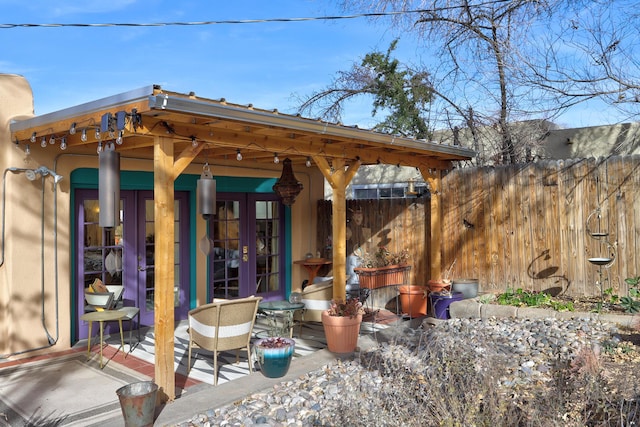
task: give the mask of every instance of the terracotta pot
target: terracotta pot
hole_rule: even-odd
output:
[[[322,321],[329,351],[336,353],[349,353],[355,351],[357,344],[361,322],[362,322],[362,313],[352,318],[350,317],[330,316],[327,310],[322,312]]]
[[[430,292],[440,292],[444,290],[450,290],[451,285],[450,281],[442,279],[437,279],[439,280],[429,280],[428,283],[428,288]]]
[[[421,286],[401,286],[398,288],[400,301],[403,313],[408,315],[411,318],[423,316],[427,315],[427,293],[425,287]]]

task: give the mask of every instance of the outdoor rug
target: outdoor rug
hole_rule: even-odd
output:
[[[177,373],[208,384],[213,384],[213,356],[212,352],[201,349],[192,350],[191,370],[187,373],[188,359],[188,323],[184,321],[178,324],[175,331],[174,352],[174,368]],[[306,322],[301,329],[299,325],[295,327],[293,338],[296,344],[294,358],[306,356],[327,346],[322,324],[314,322]],[[245,350],[240,352],[239,362],[236,364],[236,351],[222,352],[218,355],[218,385],[250,374]],[[154,364],[155,340],[155,335],[152,329],[148,329],[144,335],[142,342],[135,346],[131,354],[150,363]],[[259,315],[254,326],[252,343],[259,339],[267,336],[268,324],[265,316]],[[374,325],[363,321],[361,329],[361,334],[373,333],[374,328],[379,330],[386,327],[381,324]],[[119,345],[113,336],[108,342],[115,347]],[[254,359],[252,369],[260,371]]]
[[[87,361],[86,353],[82,352],[57,358],[22,364],[0,369],[0,426],[22,427],[27,426],[79,426],[102,425],[104,420],[112,419],[122,415],[118,397],[115,392],[118,388],[131,383],[149,379],[112,361],[101,370],[96,360]]]

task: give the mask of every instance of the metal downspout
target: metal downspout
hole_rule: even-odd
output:
[[[0,359],[8,358],[13,356],[48,348],[56,344],[59,338],[59,281],[57,245],[57,179],[54,179],[53,189],[54,195],[54,243],[55,297],[54,295],[55,310],[56,338],[52,337],[46,325],[45,306],[45,276],[44,272],[45,264],[45,235],[45,214],[44,210],[45,206],[45,193],[44,191],[45,179],[44,173],[41,177],[42,188],[41,205],[41,322],[48,341],[47,345],[41,346],[7,354],[0,355]],[[16,173],[27,171],[29,169],[18,168],[6,168],[3,174],[3,193],[2,200],[3,204],[2,213],[2,253],[0,256],[0,267],[4,266],[6,231],[5,227],[6,221],[6,176],[9,171]]]

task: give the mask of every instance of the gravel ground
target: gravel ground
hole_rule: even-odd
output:
[[[487,360],[502,359],[502,375],[497,381],[505,387],[544,383],[552,380],[549,375],[552,365],[560,359],[572,360],[585,348],[597,350],[619,348],[623,336],[615,325],[605,324],[589,319],[566,320],[548,319],[454,319],[417,329],[394,327],[387,329],[389,341],[383,342],[373,351],[377,357],[370,357],[356,352],[352,358],[332,363],[295,380],[281,383],[271,389],[248,396],[240,403],[220,408],[213,408],[178,425],[182,427],[203,426],[298,426],[341,425],[334,415],[351,407],[365,415],[376,412],[376,399],[367,398],[365,394],[373,390],[380,393],[389,379],[386,375],[389,366],[402,366],[403,370],[419,378],[425,368],[424,349],[437,343],[442,349],[463,348],[474,353],[479,367]],[[609,351],[610,363],[615,363],[615,351]],[[634,351],[619,352],[621,356],[638,353]]]

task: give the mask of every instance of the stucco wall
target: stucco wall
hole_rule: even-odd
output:
[[[545,139],[543,145],[546,152],[546,158],[561,159],[567,159],[597,157],[606,157],[614,155],[640,154],[640,122],[603,126],[552,130]]]
[[[71,154],[61,151],[58,146],[34,149],[29,156],[25,156],[24,147],[17,147],[11,142],[9,125],[12,118],[33,115],[33,94],[27,81],[20,76],[0,75],[0,165],[5,172],[6,198],[6,219],[4,263],[0,267],[0,363],[5,357],[18,358],[32,356],[42,353],[68,349],[71,345],[71,324],[76,308],[71,306],[73,263],[71,258],[70,201],[70,175],[77,168],[98,168],[98,157],[93,147],[84,154]],[[315,247],[316,210],[317,200],[323,198],[323,178],[317,168],[294,168],[295,175],[305,187],[291,208],[292,222],[292,260],[303,259],[305,254]],[[258,177],[277,178],[281,173],[281,167],[244,161],[239,164],[235,159],[223,164],[210,164],[214,176]],[[7,168],[36,168],[43,165],[64,177],[53,194],[53,178],[39,179],[28,181],[23,173],[13,173]],[[206,303],[206,257],[200,251],[196,251],[196,272],[196,305]],[[121,170],[153,171],[153,160],[132,159],[123,154],[121,161]],[[291,267],[291,284],[295,291],[307,275],[297,264]],[[206,226],[204,219],[197,217],[196,240],[205,234]],[[57,275],[54,263],[54,218],[57,225]],[[192,164],[183,173],[201,175],[202,165]],[[54,216],[54,201],[57,201],[57,220]],[[44,218],[44,233],[40,232]],[[44,304],[44,323],[41,315]],[[44,212],[42,197],[44,187]],[[44,247],[44,263],[41,262]],[[45,236],[41,246],[41,235]]]

